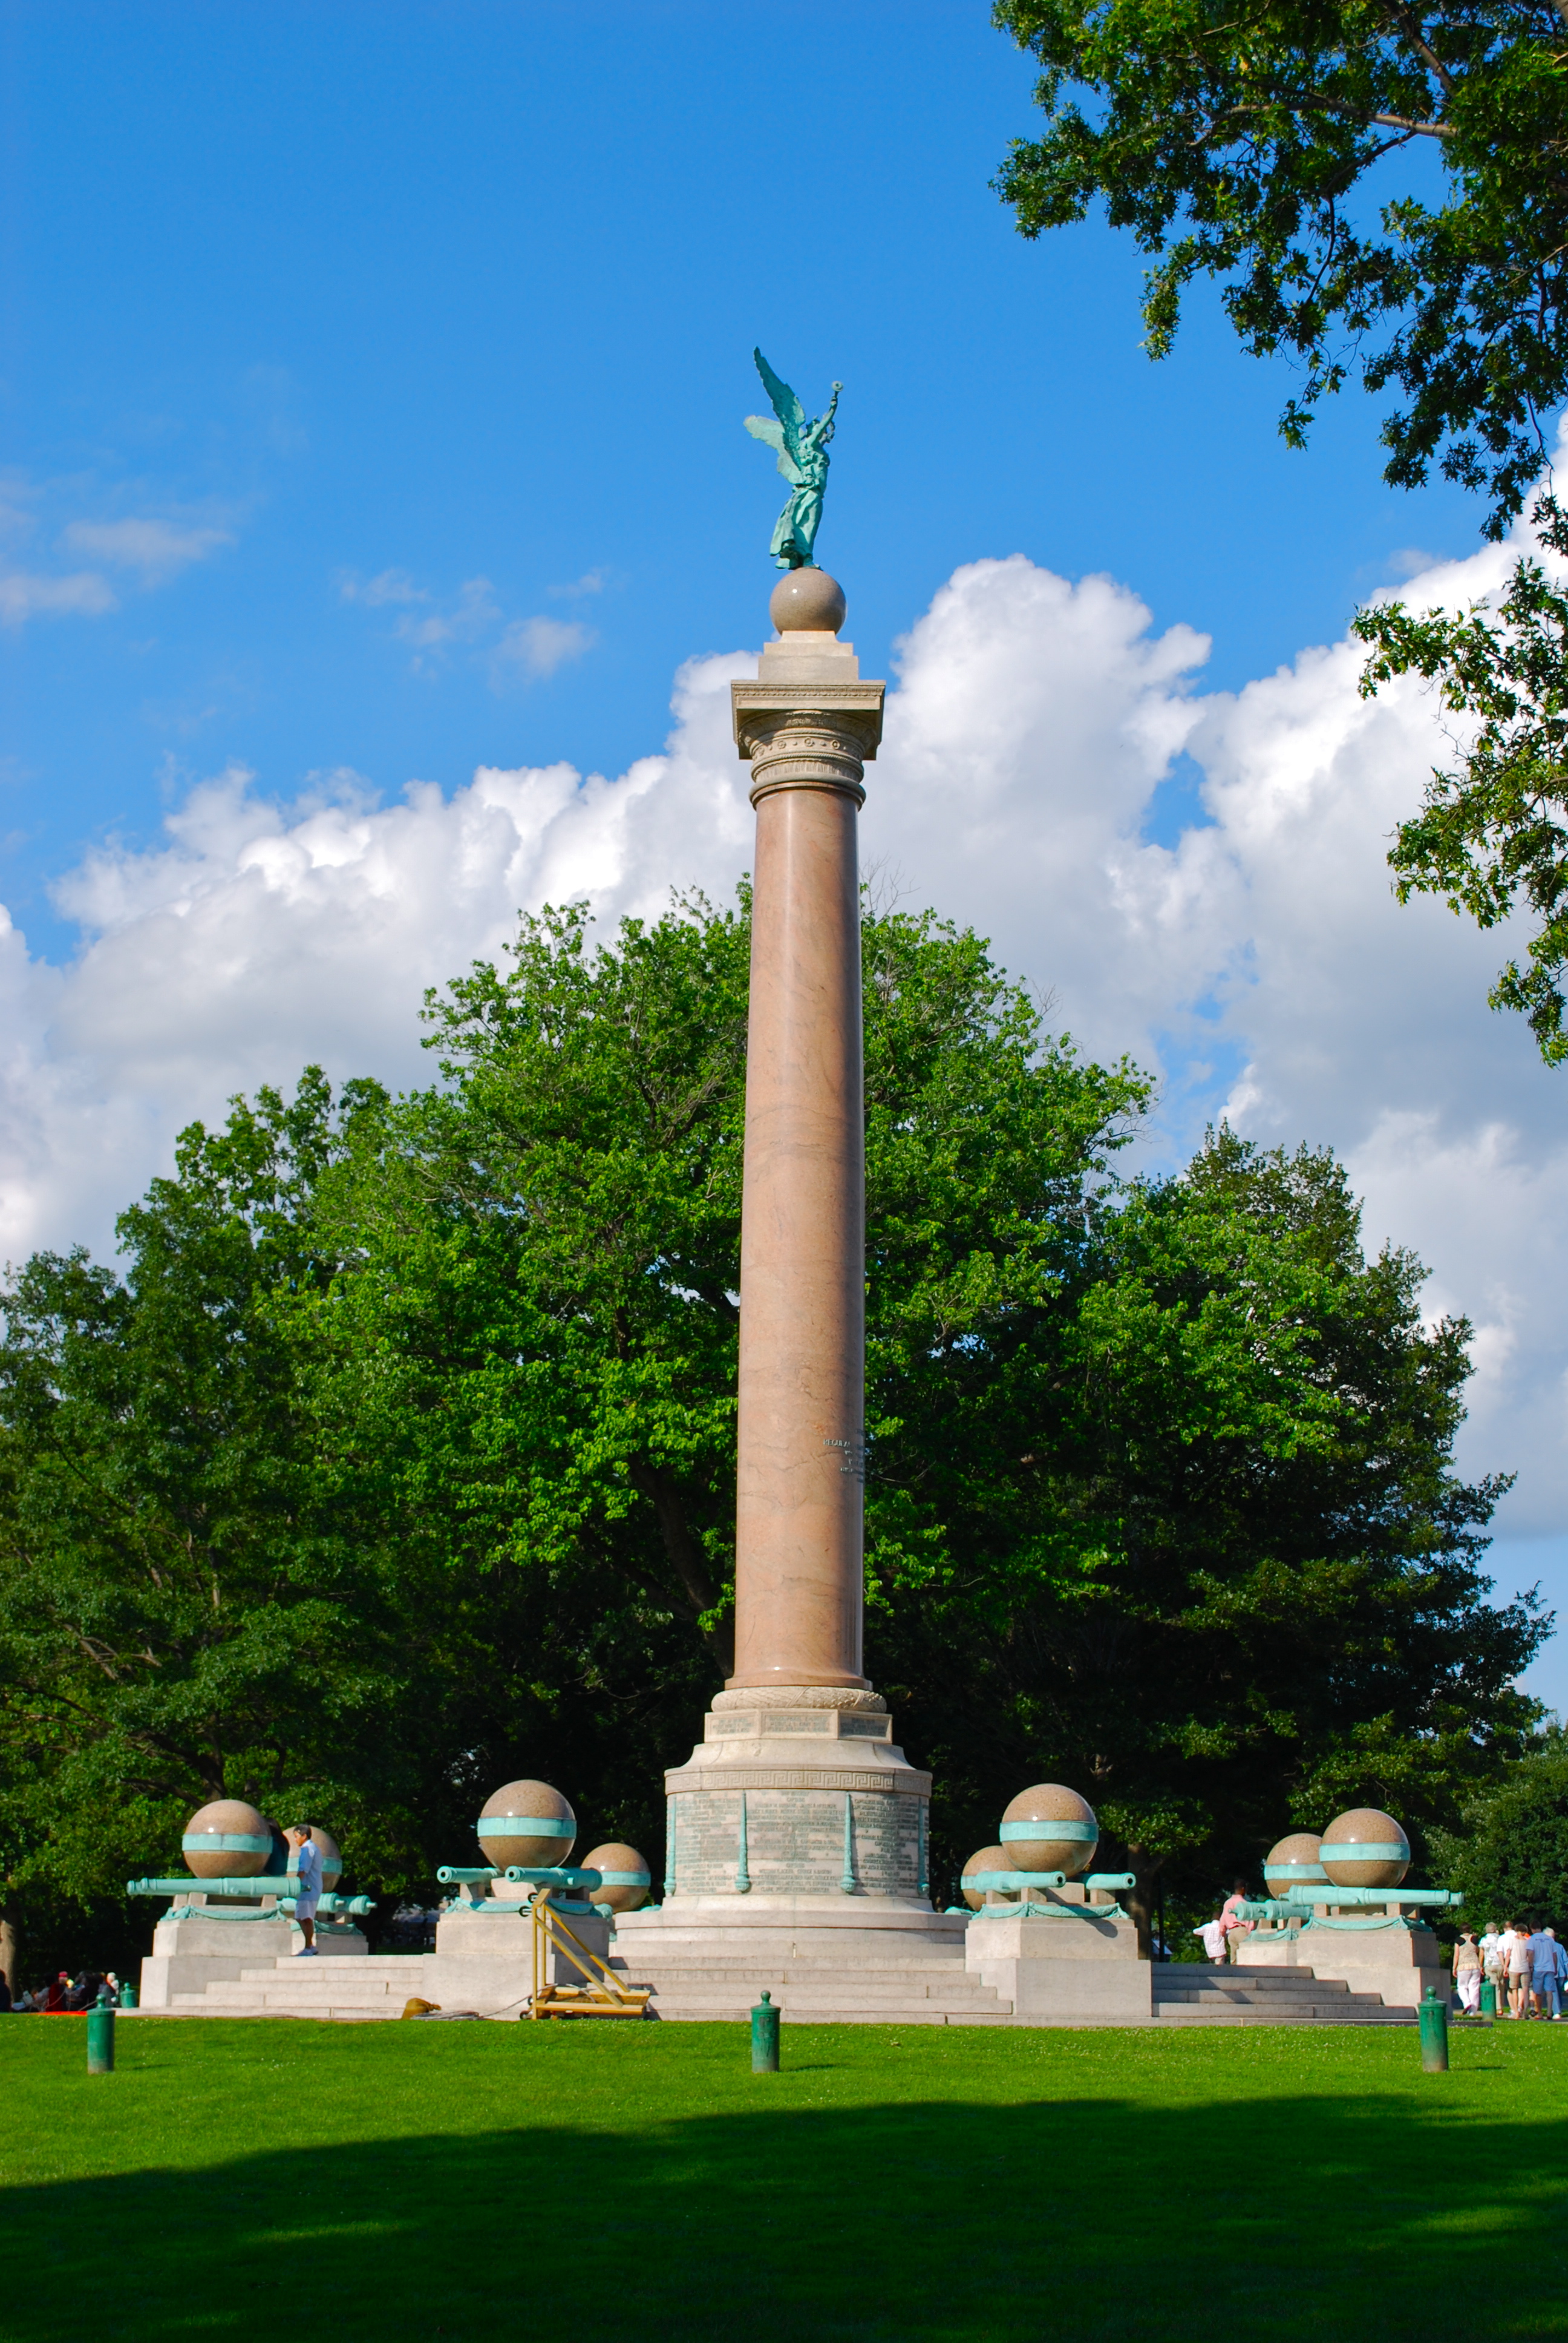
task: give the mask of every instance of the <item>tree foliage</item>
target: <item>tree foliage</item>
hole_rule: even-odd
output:
[[[1412,612],[1398,602],[1373,605],[1358,615],[1353,629],[1372,649],[1361,688],[1366,697],[1393,677],[1412,673],[1435,685],[1442,707],[1465,721],[1455,768],[1433,770],[1420,813],[1401,824],[1389,860],[1402,902],[1416,892],[1435,894],[1489,930],[1523,904],[1534,923],[1523,964],[1508,960],[1488,996],[1493,1006],[1525,1014],[1546,1064],[1561,1065],[1568,1056],[1563,983],[1568,947],[1568,599],[1538,559],[1521,558],[1495,609],[1479,602],[1459,616],[1441,609]],[[1568,555],[1568,522],[1548,499],[1536,511],[1551,551]]]
[[[1490,1922],[1554,1922],[1561,1932],[1568,1912],[1568,1745],[1560,1731],[1553,1731],[1501,1781],[1466,1802],[1459,1827],[1435,1833],[1432,1858],[1439,1877],[1464,1893],[1466,1924],[1481,1928]]]
[[[1320,397],[1341,388],[1358,356],[1366,387],[1403,397],[1382,427],[1391,482],[1413,487],[1432,468],[1491,498],[1488,533],[1499,537],[1543,466],[1542,420],[1568,397],[1568,22],[1550,0],[1439,0],[1426,7],[1356,0],[1261,0],[1221,6],[1200,0],[998,0],[995,21],[1045,67],[1035,94],[1047,119],[1038,137],[1015,141],[998,183],[1026,236],[1082,218],[1096,202],[1154,258],[1143,312],[1152,355],[1171,347],[1183,296],[1195,278],[1212,277],[1245,349],[1297,359],[1306,378],[1281,421],[1287,439],[1301,444]],[[1436,154],[1443,175],[1442,198],[1431,204],[1391,178],[1392,159],[1413,149]],[[1380,176],[1389,196],[1372,216]]]
[[[556,1780],[592,1833],[662,1844],[661,1767],[682,1757],[729,1666],[748,916],[694,901],[598,942],[580,910],[528,920],[506,964],[477,967],[428,1004],[441,1080],[401,1100],[358,1084],[335,1103],[319,1074],[182,1138],[177,1171],[122,1221],[124,1279],[79,1257],[35,1259],[13,1282],[0,1368],[0,1814],[12,1879],[85,1896],[174,1855],[184,1811],[218,1791],[310,1806],[346,1837],[362,1885],[402,1889],[466,1853],[476,1799],[518,1774]],[[1111,1168],[1150,1095],[1136,1070],[1084,1063],[967,932],[901,914],[864,921],[868,1174],[868,1661],[913,1755],[938,1770],[937,1855],[954,1869],[1029,1780],[1080,1781],[1141,1870],[1252,1855],[1282,1827],[1364,1798],[1437,1821],[1526,1737],[1533,1712],[1511,1684],[1544,1629],[1528,1604],[1489,1609],[1480,1562],[1496,1483],[1467,1487],[1449,1463],[1466,1368],[1463,1325],[1422,1328],[1409,1257],[1362,1258],[1354,1204],[1332,1158],[1258,1152],[1221,1131],[1181,1176],[1118,1185]]]

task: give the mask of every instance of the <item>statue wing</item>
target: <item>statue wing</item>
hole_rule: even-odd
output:
[[[794,449],[808,420],[804,410],[794,391],[775,374],[758,347],[754,351],[754,360],[784,432],[785,443]]]
[[[771,417],[748,417],[745,420],[745,427],[757,438],[774,447],[778,452],[778,469],[793,487],[803,484],[804,477],[787,442],[785,425]]]

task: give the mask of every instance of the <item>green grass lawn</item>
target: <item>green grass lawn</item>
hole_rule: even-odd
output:
[[[324,2334],[346,2339],[547,2334],[553,2338],[1216,2338],[1237,2328],[1290,2338],[1568,2337],[1568,2027],[1511,2026],[1455,2037],[1447,2076],[1423,2076],[1414,2031],[1258,2029],[1178,2034],[786,2026],[784,2072],[753,2077],[746,2029],[736,2026],[321,2025],[290,2022],[121,2020],[115,2075],[85,2076],[84,2021],[0,2017],[0,2335],[8,2343]]]

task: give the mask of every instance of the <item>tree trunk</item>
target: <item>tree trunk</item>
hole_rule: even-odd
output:
[[[714,1607],[718,1592],[712,1581],[705,1551],[688,1525],[678,1490],[672,1474],[643,1465],[631,1468],[632,1482],[654,1506],[664,1549],[695,1620]],[[734,1674],[734,1628],[732,1619],[726,1619],[710,1630],[699,1630],[725,1680]]]
[[[14,1997],[22,1991],[21,1961],[21,1936],[19,1926],[9,1911],[0,1912],[0,1969]]]

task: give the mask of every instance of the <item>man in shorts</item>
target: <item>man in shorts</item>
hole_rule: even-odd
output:
[[[1533,2013],[1538,2019],[1556,2016],[1558,1996],[1556,1950],[1555,1941],[1550,1930],[1536,1925],[1527,1941],[1532,1958],[1531,1992]]]
[[[295,1904],[295,1916],[305,1940],[296,1957],[318,1957],[314,1944],[315,1916],[323,1882],[319,1852],[314,1844],[311,1825],[292,1826],[286,1835],[295,1851],[288,1869],[298,1876],[300,1889]]]

